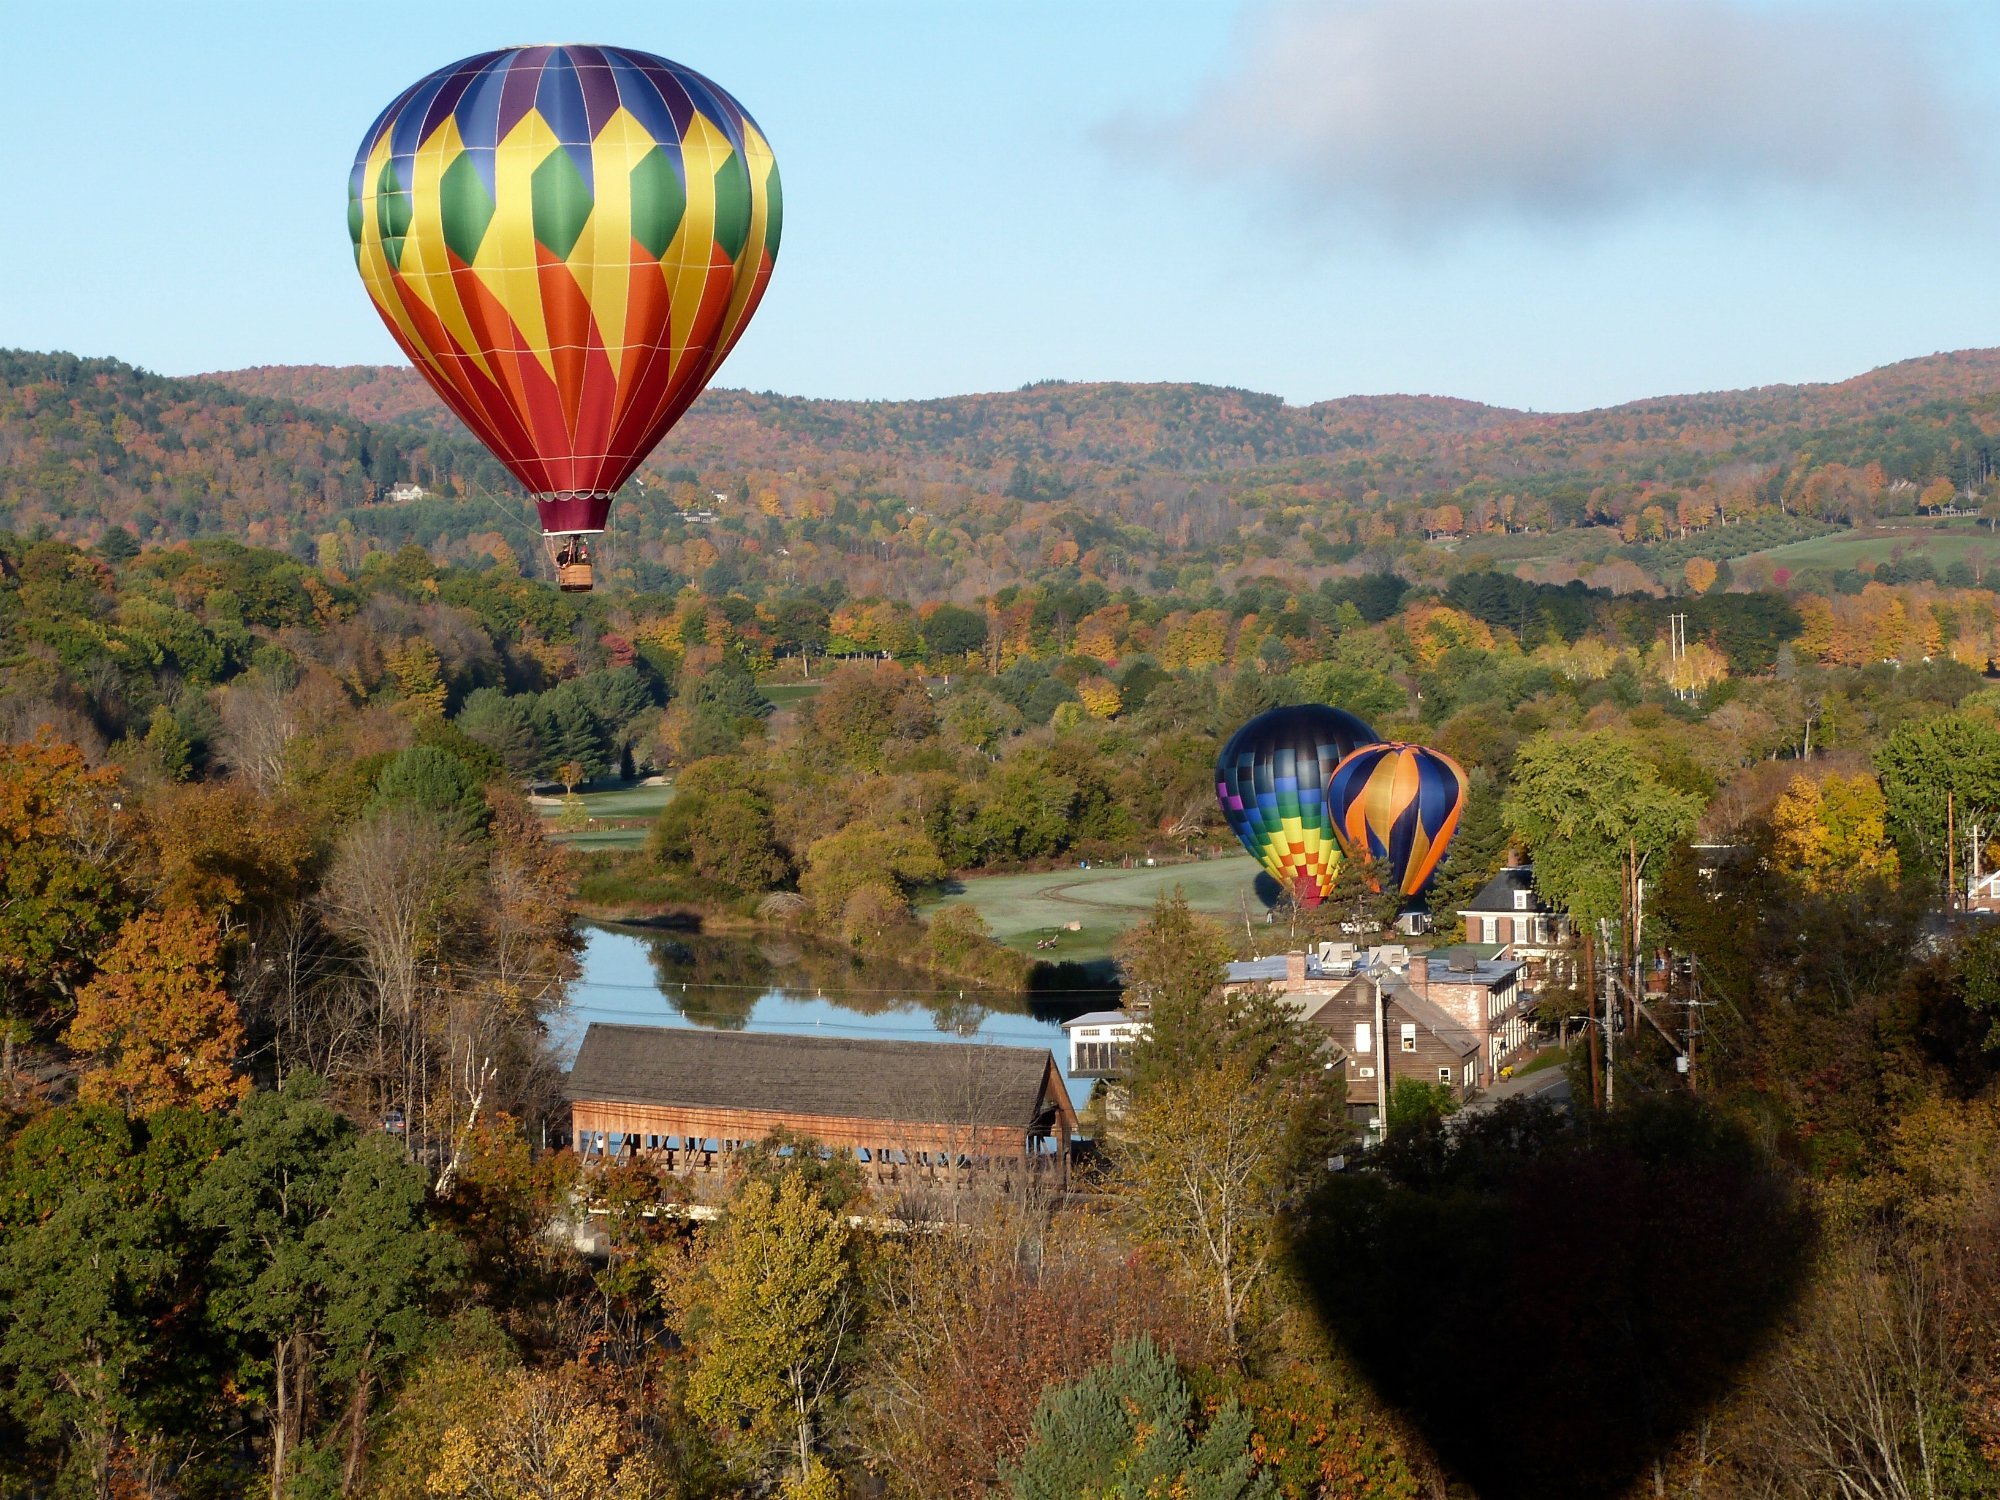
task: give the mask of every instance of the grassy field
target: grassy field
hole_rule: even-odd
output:
[[[758,685],[764,696],[780,709],[796,706],[799,702],[816,694],[822,689],[823,683],[812,682],[808,683],[765,683]]]
[[[1808,568],[1836,570],[1855,567],[1864,562],[1885,563],[1900,550],[1904,556],[1924,555],[1941,571],[1956,562],[1982,558],[2000,560],[2000,537],[1973,518],[1959,517],[1930,522],[1910,520],[1838,533],[1769,549],[1754,555],[1795,571]]]
[[[643,845],[649,825],[674,794],[672,785],[607,783],[577,793],[593,826],[580,830],[559,830],[553,826],[563,813],[560,796],[536,800],[537,811],[551,826],[550,837],[555,841],[586,849],[634,848]]]
[[[1149,912],[1157,896],[1179,885],[1195,908],[1227,921],[1240,921],[1245,902],[1256,920],[1263,912],[1251,888],[1259,867],[1245,855],[1207,861],[1130,869],[1107,867],[967,878],[958,889],[928,904],[927,909],[962,902],[976,907],[998,939],[1019,950],[1047,960],[1088,960],[1107,956],[1119,935]],[[1054,936],[1054,949],[1036,949],[1037,941]],[[1076,932],[1065,930],[1072,920],[1082,924]]]

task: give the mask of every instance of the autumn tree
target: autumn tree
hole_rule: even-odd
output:
[[[1228,946],[1212,923],[1191,913],[1178,892],[1160,900],[1150,921],[1134,932],[1121,952],[1131,987],[1149,1000],[1147,1031],[1132,1048],[1128,1068],[1130,1098],[1110,1143],[1138,1241],[1172,1260],[1207,1295],[1232,1353],[1240,1350],[1246,1318],[1257,1305],[1277,1247],[1280,1218],[1342,1135],[1343,1078],[1329,1063],[1323,1036],[1280,999],[1260,986],[1224,994],[1221,983]]]
[[[1120,939],[1116,955],[1130,1009],[1167,1021],[1164,1036],[1177,1046],[1182,1025],[1190,1024],[1220,987],[1234,950],[1225,934],[1212,920],[1193,911],[1181,887],[1157,897],[1150,916]],[[1172,1068],[1189,1059],[1161,1054],[1162,1066]]]
[[[63,1038],[72,1050],[90,1057],[78,1089],[85,1100],[119,1104],[128,1114],[147,1115],[178,1105],[206,1110],[222,1109],[248,1095],[251,1084],[233,1068],[244,1036],[236,1006],[223,987],[220,931],[216,920],[186,907],[162,913],[141,912],[126,923],[101,961],[98,974],[79,993],[76,1013]]]
[[[421,636],[413,636],[387,651],[385,663],[398,688],[398,710],[414,720],[436,719],[442,716],[447,699],[447,690],[440,676],[440,656],[435,647]]]
[[[295,808],[267,800],[242,779],[156,788],[141,810],[144,861],[138,878],[161,908],[187,907],[221,920],[228,930],[297,899],[315,859],[314,832]]]
[[[806,868],[798,886],[820,922],[828,926],[852,926],[849,911],[861,895],[886,914],[906,914],[911,894],[920,883],[942,879],[947,872],[934,844],[922,830],[900,826],[884,827],[862,820],[813,843],[807,851]]]
[[[761,1452],[788,1451],[796,1481],[806,1485],[814,1476],[820,1431],[837,1393],[854,1307],[850,1230],[796,1172],[772,1179],[750,1175],[733,1193],[723,1218],[705,1234],[691,1278],[677,1260],[663,1263],[658,1293],[683,1309],[692,1361],[687,1390],[689,1409],[726,1431],[740,1430]]]
[[[1709,559],[1702,557],[1695,557],[1688,560],[1684,568],[1684,580],[1692,593],[1705,594],[1716,582],[1718,575],[1717,565]]]
[[[982,1500],[991,1493],[999,1463],[1021,1456],[1042,1391],[1080,1378],[1109,1356],[1117,1341],[1144,1333],[1185,1358],[1207,1355],[1206,1319],[1150,1265],[1136,1257],[1111,1222],[1091,1217],[1052,1219],[1039,1204],[1000,1199],[953,1234],[903,1236],[890,1244],[871,1288],[870,1335],[854,1403],[868,1445],[890,1478],[893,1493],[908,1500]]]
[[[40,1006],[59,1006],[87,971],[91,957],[122,916],[119,871],[124,850],[112,804],[116,772],[89,768],[81,751],[46,731],[31,742],[0,745],[0,989],[4,989],[8,1018],[22,1018]]]
[[[1886,835],[1886,803],[1876,779],[1864,773],[1849,775],[1831,772],[1818,778],[1796,774],[1772,808],[1773,853],[1782,867],[1812,891],[1849,891],[1873,879],[1895,878],[1899,860]]]
[[[426,1490],[438,1500],[657,1500],[672,1493],[665,1476],[644,1449],[634,1452],[621,1414],[574,1366],[547,1370],[519,1369],[481,1381],[463,1394],[456,1422],[444,1430],[433,1459]]]

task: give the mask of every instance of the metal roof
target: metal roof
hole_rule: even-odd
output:
[[[1490,988],[1497,988],[1516,979],[1526,966],[1519,960],[1474,959],[1467,967],[1457,967],[1451,959],[1433,955],[1426,958],[1427,976],[1430,982],[1480,984]]]
[[[1085,1013],[1062,1023],[1063,1028],[1066,1032],[1072,1028],[1087,1026],[1106,1026],[1130,1024],[1140,1024],[1137,1019],[1122,1010],[1110,1010]]]

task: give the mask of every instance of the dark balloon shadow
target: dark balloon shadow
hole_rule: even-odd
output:
[[[1575,1500],[1621,1494],[1728,1390],[1789,1309],[1804,1279],[1816,1231],[1808,1209],[1741,1132],[1684,1097],[1651,1101],[1591,1130],[1550,1108],[1516,1103],[1445,1126],[1416,1127],[1383,1148],[1372,1168],[1335,1177],[1315,1198],[1293,1249],[1295,1265],[1323,1319],[1379,1394],[1417,1426],[1443,1464],[1487,1500]]]
[[[1279,882],[1267,872],[1261,871],[1254,877],[1253,890],[1256,897],[1267,909],[1275,909],[1284,898],[1285,892]]]

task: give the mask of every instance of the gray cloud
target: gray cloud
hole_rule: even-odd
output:
[[[1294,207],[1426,234],[1474,219],[1592,220],[1665,198],[1706,198],[1799,189],[1912,207],[1913,178],[1935,183],[1963,164],[1974,129],[1944,81],[1924,12],[1900,6],[1886,16],[1824,5],[1758,6],[1731,0],[1292,0],[1251,13],[1235,60],[1170,119],[1120,119],[1106,130],[1114,147],[1212,180],[1278,183]]]

